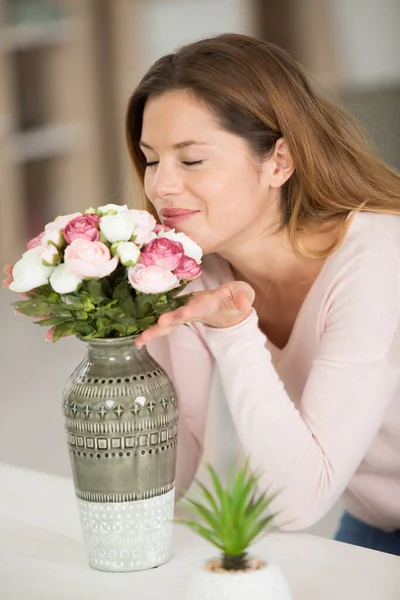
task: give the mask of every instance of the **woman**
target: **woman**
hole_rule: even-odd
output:
[[[167,369],[177,388],[180,405],[177,487],[178,495],[189,487],[201,459],[211,380],[214,368],[219,370],[234,424],[252,468],[261,474],[260,486],[279,493],[272,510],[279,512],[278,526],[295,531],[317,522],[345,491],[346,510],[336,539],[400,555],[400,177],[374,156],[350,116],[315,93],[295,61],[272,44],[240,35],[228,34],[196,42],[160,59],[143,78],[129,101],[126,124],[127,141],[134,169],[145,193],[140,207],[153,211],[163,224],[190,236],[204,249],[203,276],[190,285],[195,297],[182,309],[163,315],[156,326],[140,335],[136,345],[149,344],[150,353]]]
[[[346,512],[337,539],[400,555],[400,177],[373,155],[350,116],[315,93],[295,61],[274,45],[241,35],[228,34],[196,42],[158,60],[142,80],[129,101],[126,123],[127,139],[134,170],[146,193],[141,207],[154,212],[165,225],[190,236],[204,249],[203,276],[191,285],[197,293],[185,307],[162,316],[156,326],[140,335],[137,345],[149,344],[150,353],[166,367],[176,384],[180,402],[180,419],[177,488],[188,489],[201,458],[212,370],[219,369],[232,417],[244,451],[254,470],[261,473],[261,487],[280,492],[275,504],[281,526],[288,530],[302,529],[318,521],[345,491]]]

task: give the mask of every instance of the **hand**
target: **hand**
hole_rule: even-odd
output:
[[[3,268],[3,272],[8,276],[3,280],[2,287],[7,288],[9,287],[13,280],[12,274],[13,266],[11,265],[7,265]],[[46,332],[45,337],[46,341],[51,341],[53,337],[54,333],[54,328],[51,328]],[[36,317],[32,317],[38,320],[45,319],[49,317],[50,316]],[[18,315],[23,314],[16,309],[15,310],[15,314]],[[25,293],[20,293],[20,296],[27,297]]]
[[[183,323],[194,322],[200,322],[215,328],[227,328],[238,324],[249,316],[255,297],[255,292],[247,283],[239,281],[232,281],[214,290],[208,290],[194,293],[192,299],[184,306],[174,311],[161,315],[156,325],[143,332],[135,341],[136,347],[140,348],[154,339],[168,334]]]
[[[9,277],[7,277],[3,280],[2,287],[7,288],[9,287],[13,280],[12,275],[13,266],[11,265],[6,265],[3,270],[3,272]]]

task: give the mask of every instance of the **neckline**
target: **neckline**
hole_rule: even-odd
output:
[[[304,299],[294,322],[293,327],[288,340],[284,347],[282,348],[277,347],[266,335],[267,345],[271,352],[275,356],[280,356],[287,351],[292,342],[302,316],[310,299],[319,285],[320,281],[322,280],[329,265],[333,259],[341,249],[345,241],[353,230],[356,222],[361,213],[355,213],[352,210],[349,214],[346,220],[350,220],[351,222],[341,243],[335,251],[327,257],[320,271],[311,286]],[[230,276],[229,280],[236,280],[234,276],[233,271],[229,262],[225,260],[226,265]]]

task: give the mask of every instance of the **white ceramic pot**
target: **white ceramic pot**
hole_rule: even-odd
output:
[[[288,584],[280,568],[272,563],[261,568],[245,572],[241,571],[237,572],[233,571],[216,572],[204,569],[191,579],[186,591],[185,600],[292,600],[292,598]]]

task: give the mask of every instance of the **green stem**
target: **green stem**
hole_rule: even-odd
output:
[[[244,552],[238,555],[231,555],[223,554],[222,561],[222,568],[225,570],[244,570],[247,565],[247,554],[248,553]]]

